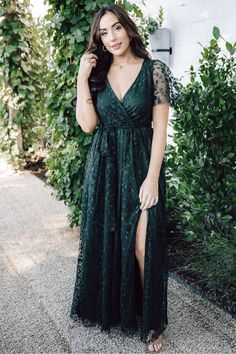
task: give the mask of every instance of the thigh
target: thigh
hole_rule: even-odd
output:
[[[148,217],[148,211],[147,209],[141,212],[137,227],[136,236],[136,240],[135,245],[136,243],[136,249],[144,251],[145,249],[146,236]]]

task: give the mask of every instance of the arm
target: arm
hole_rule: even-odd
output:
[[[163,159],[166,146],[167,138],[167,132],[169,109],[169,103],[168,102],[154,106],[153,107],[153,136],[152,141],[151,154],[148,171],[146,178],[141,186],[139,196],[141,204],[140,209],[144,210],[152,206],[157,204],[158,200],[158,183],[160,171]]]
[[[88,82],[88,79],[92,69],[96,64],[97,57],[93,54],[86,54],[82,56],[80,63],[80,67],[77,78],[77,91],[76,114],[76,119],[84,132],[90,133],[95,129],[98,123],[98,116],[95,110],[93,103],[91,99],[91,95]]]
[[[148,171],[147,175],[140,189],[139,195],[141,206],[139,207],[143,210],[153,206],[158,203],[158,198],[159,176],[163,159],[166,146],[167,136],[167,131],[169,110],[169,106],[171,106],[179,96],[179,87],[177,81],[170,70],[168,66],[159,60],[153,60],[153,69],[152,73],[153,77],[153,109],[152,113],[153,123],[153,136],[151,150],[151,154]]]
[[[164,104],[153,106],[153,135],[150,162],[147,177],[151,179],[155,182],[158,182],[159,176],[160,171],[165,150],[167,142],[167,131],[168,121],[169,107],[169,103],[164,103]]]
[[[77,93],[76,114],[76,119],[78,122],[81,128],[84,132],[89,133],[93,131],[96,127],[98,123],[98,117],[96,112],[92,101],[91,100],[91,96],[89,88],[88,80],[82,78],[78,78],[77,83]]]

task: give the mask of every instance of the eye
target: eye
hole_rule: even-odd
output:
[[[117,30],[119,31],[122,27],[120,26],[118,26],[114,29]]]
[[[102,36],[106,35],[108,33],[106,32],[102,32],[101,35]]]

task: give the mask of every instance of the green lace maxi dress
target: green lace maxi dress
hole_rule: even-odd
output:
[[[166,243],[165,184],[164,159],[162,164],[158,183],[159,199],[156,205],[148,209],[148,218],[145,249],[144,282],[144,290],[142,287],[138,265],[135,255],[135,242],[137,225],[141,212],[139,198],[139,189],[147,174],[150,159],[153,131],[152,124],[152,111],[153,105],[174,101],[177,91],[176,81],[167,65],[158,60],[145,59],[135,80],[120,102],[106,78],[105,89],[98,94],[96,106],[100,121],[88,153],[84,176],[82,206],[82,216],[80,228],[80,243],[76,277],[70,317],[74,320],[81,319],[83,324],[87,326],[98,324],[105,330],[109,331],[111,326],[120,325],[121,330],[128,335],[135,333],[140,327],[140,339],[145,343],[150,329],[155,329],[157,335],[161,334],[165,329],[168,323],[167,312],[167,289],[168,275]]]

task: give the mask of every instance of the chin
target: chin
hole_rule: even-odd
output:
[[[123,51],[119,53],[117,53],[117,52],[112,55],[118,56],[122,56],[126,53]]]
[[[112,54],[116,56],[122,56],[126,54],[129,48],[124,49],[126,50],[123,49],[118,51],[114,51]]]

